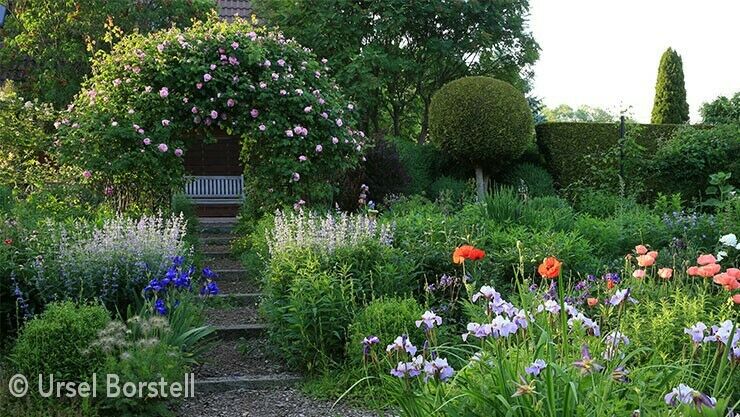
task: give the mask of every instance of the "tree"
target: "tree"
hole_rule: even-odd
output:
[[[717,98],[711,102],[704,103],[700,109],[700,113],[704,123],[713,124],[740,123],[740,92],[737,92],[730,98],[723,96]]]
[[[416,134],[421,141],[427,136],[429,108],[433,94],[447,82],[468,75],[493,75],[517,85],[526,85],[521,80],[531,76],[530,66],[537,60],[539,48],[527,26],[528,0],[497,1],[385,0],[324,0],[255,0],[257,14],[271,24],[279,25],[287,35],[312,48],[320,56],[331,57],[335,64],[337,81],[359,105],[363,128],[371,132],[388,130],[394,135]]]
[[[663,54],[660,61],[655,91],[654,107],[652,111],[651,122],[657,124],[680,124],[689,122],[689,107],[686,98],[686,92],[681,57],[674,49],[668,48]]]
[[[508,163],[521,156],[533,141],[533,116],[527,100],[519,90],[507,82],[488,77],[475,76],[458,79],[445,85],[433,96],[430,108],[430,132],[432,141],[444,151],[460,162],[472,165],[475,169],[479,201],[485,197],[486,180],[483,168],[488,168],[489,173],[495,173],[503,169]]]
[[[618,117],[608,110],[597,107],[592,107],[587,105],[583,105],[575,109],[565,104],[552,108],[545,107],[542,111],[543,115],[548,122],[596,122],[607,123],[616,121]]]
[[[142,1],[120,0],[26,0],[13,3],[12,19],[7,19],[5,27],[0,33],[5,43],[0,51],[0,64],[6,64],[28,57],[32,63],[28,71],[28,79],[24,80],[26,89],[41,99],[59,105],[66,105],[79,90],[81,82],[90,71],[90,59],[98,50],[109,50],[111,45],[122,35],[134,32],[147,33],[176,24],[180,26],[188,25],[192,18],[202,18],[216,6],[214,0],[146,0]]]

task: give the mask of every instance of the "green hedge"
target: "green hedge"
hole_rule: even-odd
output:
[[[619,136],[619,125],[615,123],[591,123],[563,122],[541,124],[536,127],[537,143],[550,171],[554,176],[560,186],[564,187],[582,178],[589,171],[582,165],[587,156],[601,153],[618,144]],[[669,138],[677,129],[686,125],[654,124],[629,124],[628,129],[637,143],[643,146],[650,152],[656,151],[658,143]]]

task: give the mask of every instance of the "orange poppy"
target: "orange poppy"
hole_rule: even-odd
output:
[[[708,264],[698,267],[698,275],[705,278],[709,278],[719,273],[721,269],[720,265],[716,263]]]
[[[607,279],[606,285],[609,290],[613,289],[615,286],[615,282],[611,279]]]
[[[558,259],[554,257],[546,257],[543,261],[538,268],[538,273],[544,278],[552,279],[558,277],[560,273],[562,263]]]
[[[474,261],[482,259],[485,257],[485,252],[482,250],[470,245],[464,245],[455,249],[453,253],[453,262],[456,264],[462,264],[466,259],[469,260]]]
[[[599,301],[598,298],[589,297],[591,298],[587,298],[587,303],[589,307],[593,307],[598,304]]]
[[[667,280],[671,278],[673,273],[673,269],[671,268],[660,268],[658,271],[658,276],[663,279]]]
[[[648,250],[646,246],[644,245],[637,245],[635,248],[635,252],[639,255],[644,255],[648,253]]]

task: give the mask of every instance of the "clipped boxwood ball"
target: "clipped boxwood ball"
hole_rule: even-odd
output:
[[[533,119],[531,111],[523,94],[509,83],[489,77],[478,76],[462,78],[446,84],[433,96],[430,109],[430,139],[442,149],[460,162],[486,168],[489,172],[496,172],[505,163],[522,155],[533,140]]]

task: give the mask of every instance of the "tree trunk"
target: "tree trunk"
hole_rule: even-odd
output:
[[[423,98],[423,108],[421,126],[421,130],[418,139],[418,144],[425,144],[428,134],[429,120],[429,111],[430,103],[431,99]]]
[[[475,170],[476,178],[476,182],[477,198],[478,202],[482,202],[486,199],[487,185],[487,179],[484,175],[482,168],[480,166],[476,166]]]

